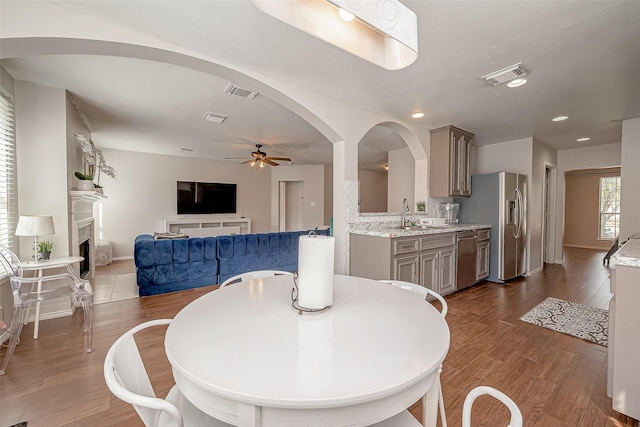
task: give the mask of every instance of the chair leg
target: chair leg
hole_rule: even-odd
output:
[[[81,298],[84,318],[84,332],[86,335],[85,339],[86,343],[86,352],[92,352],[92,321],[93,299],[93,295],[86,295]]]
[[[24,321],[23,316],[23,310],[22,306],[18,306],[14,308],[12,323],[11,328],[11,335],[6,353],[1,367],[0,368],[0,375],[4,375],[7,367],[12,356],[14,352],[20,336]]]
[[[443,396],[442,388],[439,376],[438,378],[439,394],[438,400],[441,423],[442,427],[447,427],[447,424],[445,410]]]

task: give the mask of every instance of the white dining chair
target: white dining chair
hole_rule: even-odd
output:
[[[443,297],[431,289],[410,282],[395,280],[380,280],[380,282],[387,283],[393,286],[412,293],[426,301],[429,296],[436,298],[442,304],[441,315],[445,318],[448,311],[448,305]],[[426,421],[421,424],[410,414],[408,410],[405,410],[393,417],[373,425],[372,427],[406,427],[426,425]],[[443,369],[441,364],[434,386],[438,386],[438,405],[442,427],[447,427],[446,416],[443,397],[442,388],[440,380],[440,373]],[[423,396],[423,410],[426,402]],[[425,413],[423,412],[423,418],[426,418]]]
[[[293,273],[285,271],[273,270],[256,270],[258,271],[253,271],[239,274],[235,276],[229,278],[223,282],[219,287],[222,288],[232,283],[247,281],[259,278],[268,277],[278,275],[293,275]]]
[[[501,401],[509,410],[511,414],[510,421],[507,427],[522,427],[523,423],[523,418],[520,409],[514,401],[502,392],[494,388],[487,386],[478,386],[470,391],[466,397],[463,406],[462,427],[471,427],[471,412],[473,404],[477,397],[484,395],[489,395]]]
[[[141,419],[147,427],[185,427],[231,427],[231,425],[214,418],[199,410],[184,397],[177,385],[173,386],[165,399],[156,397],[134,337],[136,333],[145,329],[171,323],[171,319],[161,319],[143,323],[126,332],[116,340],[107,353],[104,364],[104,376],[108,387],[113,394],[122,400],[133,405]]]

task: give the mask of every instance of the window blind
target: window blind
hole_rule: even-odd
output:
[[[17,242],[14,233],[18,218],[17,195],[17,178],[14,113],[14,102],[12,97],[4,91],[0,90],[0,243],[9,246],[14,252],[17,248]]]

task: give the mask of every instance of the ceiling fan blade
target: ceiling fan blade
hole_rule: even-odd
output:
[[[268,164],[272,166],[278,166],[279,164],[272,161],[267,158],[266,158],[262,160],[263,162]]]
[[[241,164],[245,164],[250,162],[254,162],[256,160],[250,159],[252,160],[248,160],[240,163]]]
[[[274,157],[268,156],[270,157],[265,157],[265,160],[276,160],[287,161],[291,161],[291,159],[286,157]]]

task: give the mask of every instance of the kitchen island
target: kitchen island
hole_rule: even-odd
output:
[[[611,271],[610,292],[614,295],[609,304],[608,382],[607,393],[613,400],[612,405],[614,410],[636,419],[640,419],[640,343],[637,330],[640,323],[640,312],[637,307],[640,300],[640,233],[636,233],[610,258]]]
[[[353,227],[350,231],[350,274],[378,280],[400,280],[420,284],[442,295],[446,295],[457,290],[458,263],[459,255],[459,237],[467,239],[471,231],[474,244],[470,264],[463,269],[467,276],[471,275],[471,279],[466,279],[465,287],[481,280],[488,275],[490,226],[485,224],[461,224],[441,226],[425,226],[403,227],[396,225],[381,226],[372,223],[365,226]],[[469,255],[464,248],[464,259],[469,261]]]

